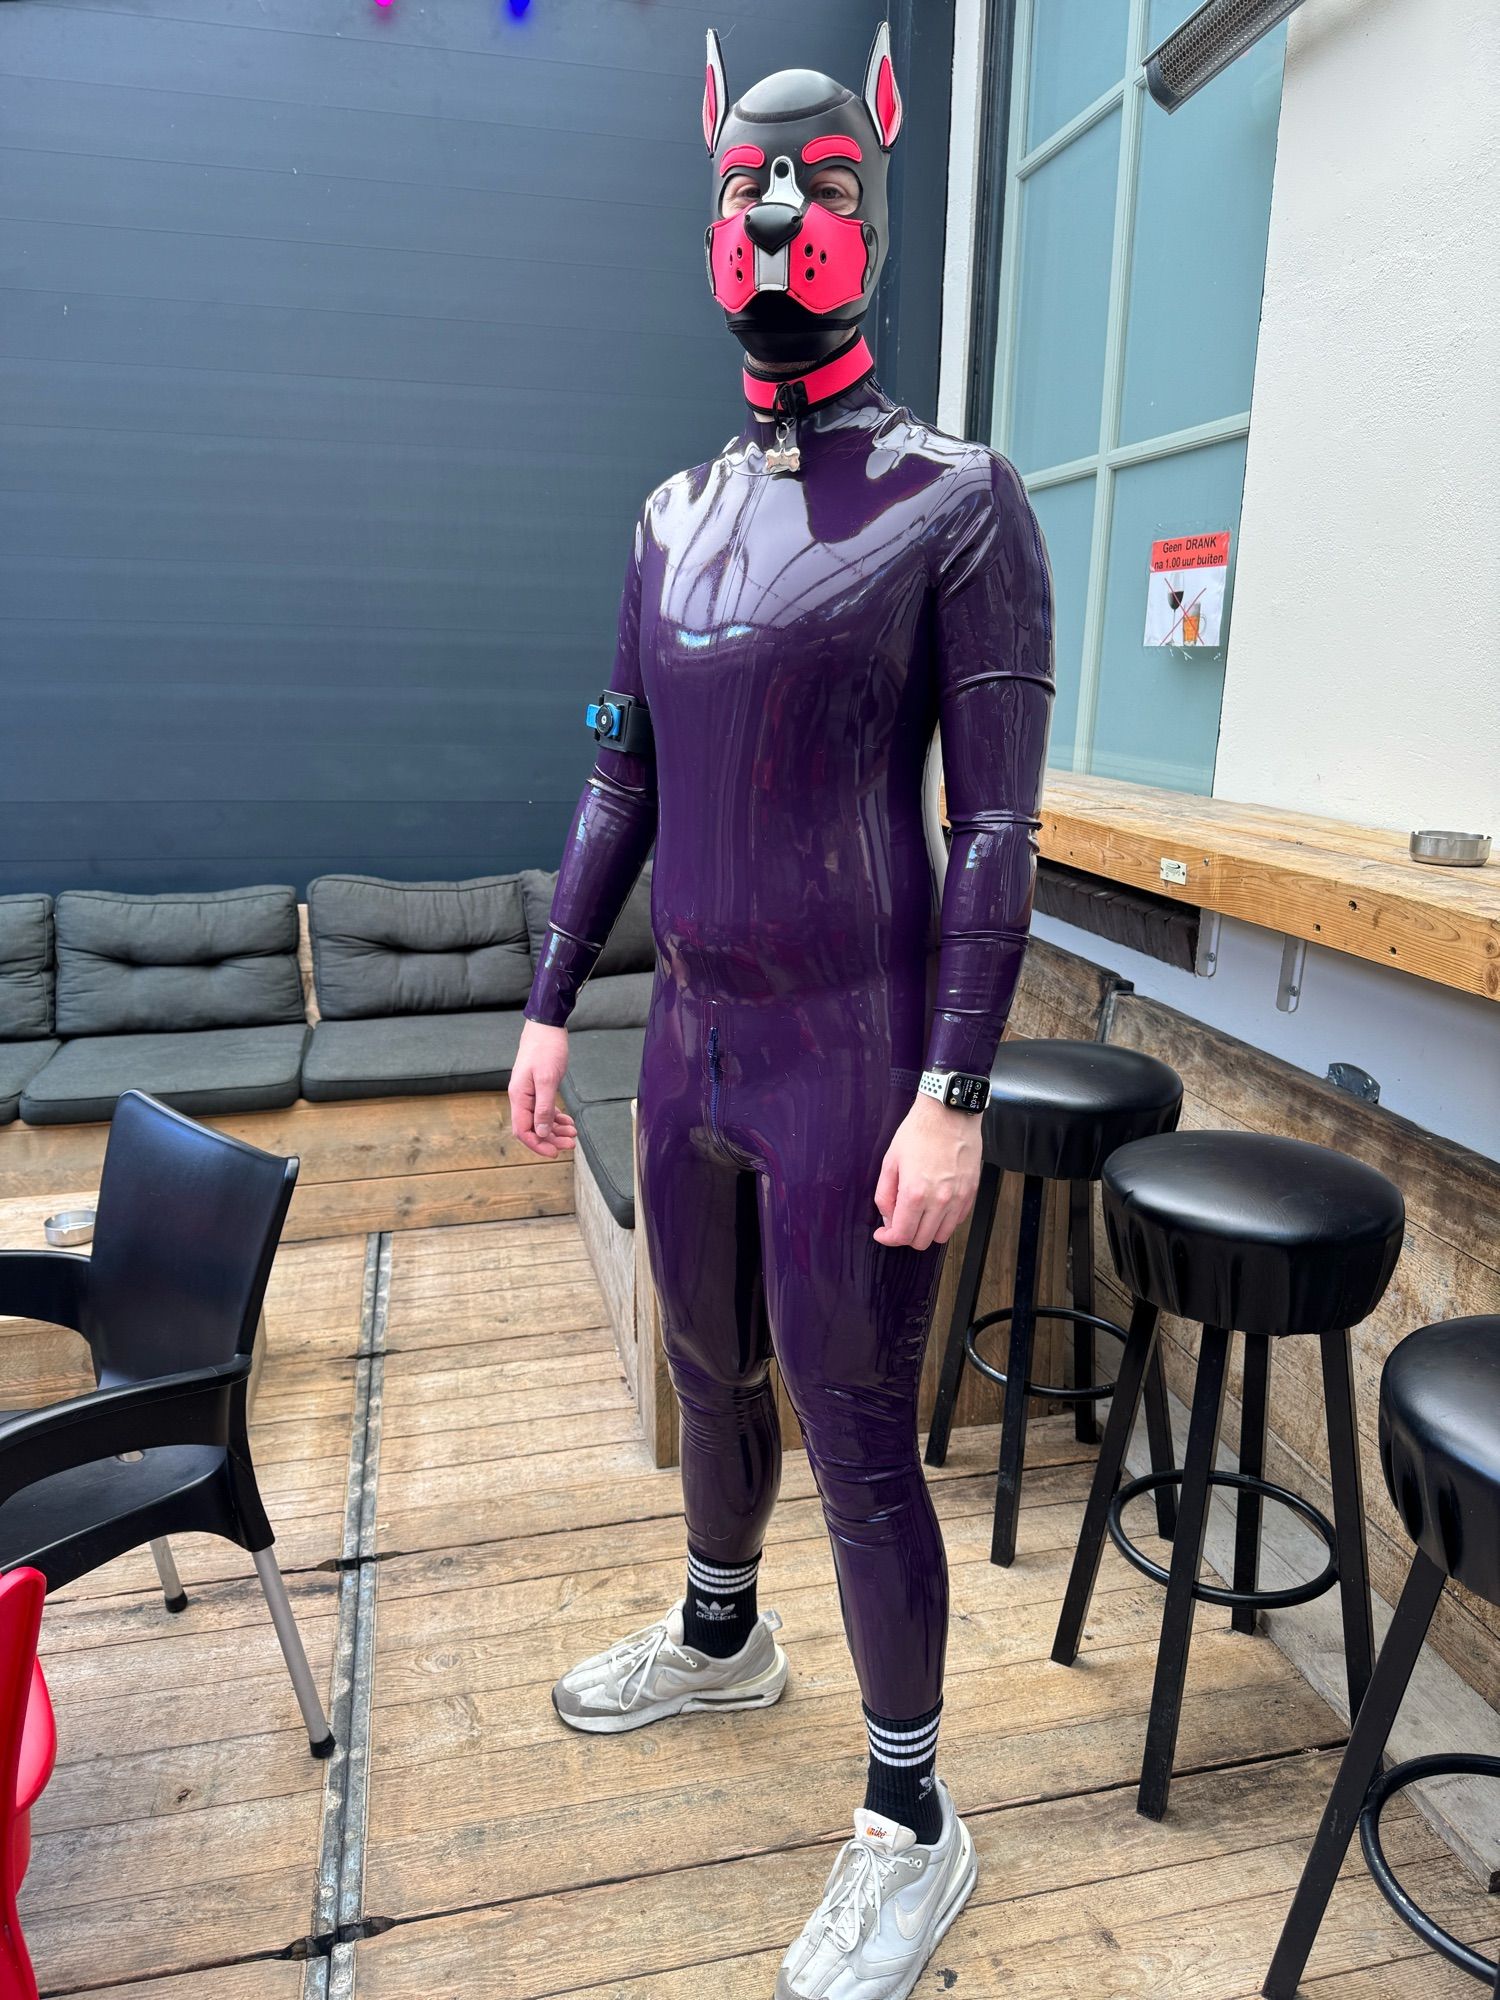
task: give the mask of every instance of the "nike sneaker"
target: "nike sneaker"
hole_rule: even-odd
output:
[[[762,1611],[743,1648],[727,1658],[714,1657],[684,1643],[683,1601],[679,1599],[663,1618],[578,1664],[558,1681],[551,1694],[558,1716],[571,1727],[593,1733],[621,1733],[667,1717],[696,1712],[767,1707],[780,1699],[789,1671],[785,1654],[773,1636],[782,1623],[775,1611]]]

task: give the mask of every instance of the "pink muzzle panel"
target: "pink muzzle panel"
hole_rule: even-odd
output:
[[[710,267],[714,297],[725,310],[739,310],[759,291],[782,291],[811,312],[828,312],[858,300],[863,293],[869,254],[864,225],[858,217],[840,217],[819,202],[809,202],[793,239],[775,253],[756,248],[745,229],[745,211],[710,225]]]

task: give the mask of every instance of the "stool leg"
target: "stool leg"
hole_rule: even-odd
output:
[[[1175,1471],[1176,1463],[1167,1387],[1161,1349],[1159,1343],[1153,1352],[1146,1376],[1144,1396],[1151,1470],[1156,1473]],[[1177,1515],[1176,1495],[1173,1486],[1163,1485],[1156,1488],[1154,1493],[1159,1537],[1170,1542],[1175,1534]]]
[[[1442,1570],[1419,1550],[1412,1565],[1365,1700],[1356,1715],[1345,1753],[1263,1987],[1265,2000],[1293,2000],[1349,1846],[1443,1588]]]
[[[990,1561],[1000,1566],[1009,1566],[1015,1557],[1035,1321],[1034,1313],[1036,1280],[1043,1215],[1044,1182],[1040,1176],[1027,1175],[1023,1185],[1001,1431],[1001,1438]]]
[[[972,1213],[936,1399],[930,1423],[924,1462],[939,1467],[946,1461],[954,1412],[966,1361],[963,1336],[974,1319],[1000,1192],[1002,1171],[998,1164],[985,1159]]]
[[[1069,1667],[1075,1663],[1107,1535],[1106,1517],[1120,1479],[1150,1363],[1155,1355],[1158,1309],[1143,1300],[1136,1302],[1104,1429],[1104,1433],[1051,1655],[1053,1661]]]
[[[1365,1523],[1360,1448],[1355,1406],[1350,1334],[1346,1331],[1322,1334],[1321,1347],[1346,1663],[1351,1717],[1357,1713],[1370,1683],[1375,1651]]]
[[[1069,1185],[1069,1228],[1070,1296],[1072,1309],[1091,1314],[1095,1312],[1094,1255],[1092,1216],[1092,1182],[1076,1180]],[[1076,1388],[1091,1385],[1095,1382],[1096,1354],[1095,1330],[1088,1326],[1074,1326],[1074,1352],[1073,1381]],[[1086,1402],[1075,1403],[1075,1436],[1078,1442],[1093,1444],[1099,1442],[1100,1430],[1095,1406]]]
[[[1204,1549],[1213,1469],[1220,1428],[1230,1340],[1228,1330],[1204,1326],[1183,1473],[1177,1527],[1173,1546],[1137,1810],[1157,1821],[1165,1815],[1179,1728],[1195,1609],[1195,1591]]]
[[[1239,1463],[1240,1472],[1258,1478],[1264,1475],[1267,1428],[1271,1345],[1269,1337],[1246,1335]],[[1235,1591],[1254,1591],[1257,1587],[1263,1506],[1260,1492],[1241,1488],[1237,1498],[1235,1551],[1232,1583]],[[1258,1614],[1254,1606],[1235,1606],[1232,1610],[1232,1629],[1245,1633],[1255,1633]]]

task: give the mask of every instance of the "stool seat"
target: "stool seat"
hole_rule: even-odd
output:
[[[1487,1602],[1500,1604],[1500,1316],[1486,1315],[1458,1319],[1424,1327],[1407,1336],[1389,1355],[1382,1375],[1379,1428],[1381,1459],[1390,1495],[1409,1537],[1443,1572]]]
[[[1347,1329],[1367,1318],[1383,1294],[1401,1250],[1405,1209],[1400,1191],[1375,1169],[1327,1148],[1279,1136],[1233,1131],[1195,1131],[1135,1141],[1110,1157],[1102,1174],[1106,1234],[1122,1279],[1134,1293],[1183,1318],[1254,1335],[1318,1334]]]
[[[1007,1171],[1051,1180],[1096,1181],[1107,1157],[1124,1144],[1174,1127],[1181,1107],[1181,1079],[1164,1063],[1139,1051],[1089,1042],[1041,1039],[1006,1042],[998,1050],[991,1072],[991,1097],[985,1116],[985,1154]]]

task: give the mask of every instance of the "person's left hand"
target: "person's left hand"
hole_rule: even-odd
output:
[[[982,1117],[943,1106],[935,1098],[919,1095],[894,1135],[885,1155],[874,1198],[883,1225],[873,1231],[874,1240],[888,1246],[908,1245],[919,1250],[947,1240],[972,1211],[982,1165]]]

